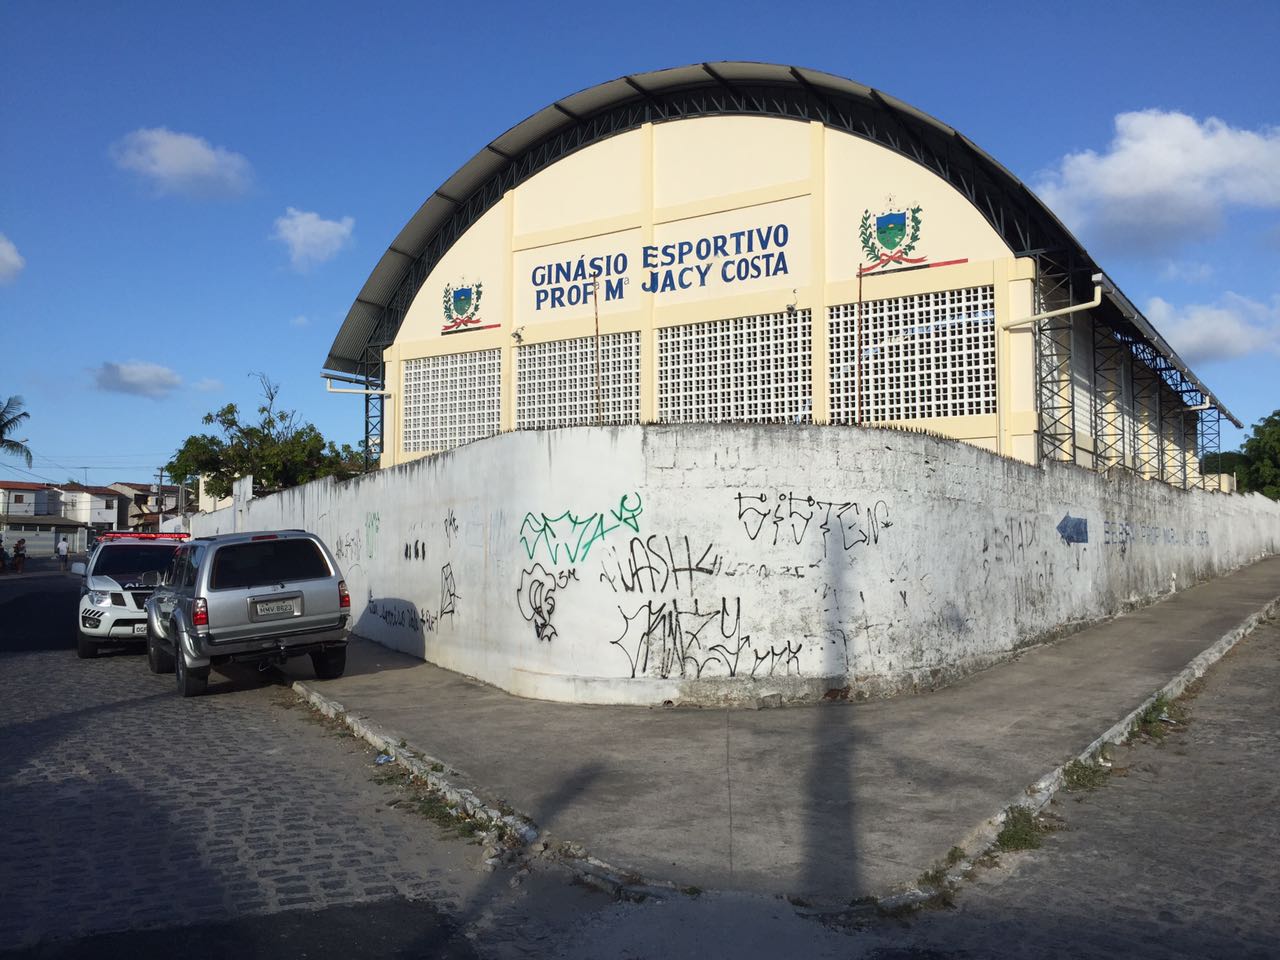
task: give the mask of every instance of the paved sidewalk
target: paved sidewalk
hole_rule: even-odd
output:
[[[323,684],[299,667],[302,687],[339,702],[351,715],[368,718],[459,773],[453,781],[490,800],[503,799],[557,839],[579,841],[591,855],[650,880],[800,897],[820,904],[868,895],[881,895],[910,882],[1035,782],[1081,751],[1228,634],[1280,599],[1280,558],[1271,558],[1088,630],[928,695],[859,704],[829,703],[760,711],[578,706],[526,700],[367,642],[352,643],[347,677]]]

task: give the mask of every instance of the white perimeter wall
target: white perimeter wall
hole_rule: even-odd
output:
[[[1126,475],[1111,479],[1069,466],[1036,469],[958,442],[893,431],[790,426],[680,425],[508,433],[342,484],[323,481],[192,519],[193,534],[288,527],[313,529],[333,547],[351,588],[358,634],[525,696],[578,702],[643,704],[810,697],[847,687],[851,696],[887,694],[946,681],[1000,659],[1017,649],[1280,550],[1280,505],[1260,497],[1185,491]]]

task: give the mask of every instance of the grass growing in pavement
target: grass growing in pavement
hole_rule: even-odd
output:
[[[1064,783],[1068,791],[1094,790],[1103,785],[1109,776],[1108,768],[1092,763],[1076,759],[1067,764],[1063,771]]]
[[[1041,846],[1041,837],[1045,829],[1039,825],[1030,809],[1023,806],[1014,805],[1007,808],[1003,826],[996,838],[996,844],[1002,851],[1010,851],[1036,849]]]
[[[1163,694],[1158,694],[1155,698],[1135,719],[1130,736],[1139,736],[1155,740],[1161,740],[1168,734],[1170,726],[1185,723],[1188,713],[1182,704],[1171,701]]]
[[[947,867],[939,865],[922,873],[918,879],[918,885],[922,887],[941,888],[946,886],[947,878]]]

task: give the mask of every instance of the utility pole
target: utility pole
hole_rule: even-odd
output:
[[[162,466],[158,471],[157,494],[157,523],[156,532],[160,532],[160,528],[164,519],[164,494],[163,489],[164,469]]]

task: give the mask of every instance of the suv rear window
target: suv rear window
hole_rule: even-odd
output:
[[[252,587],[284,582],[326,578],[332,575],[324,556],[316,544],[309,539],[297,538],[247,542],[222,546],[214,555],[210,581],[210,590]]]

